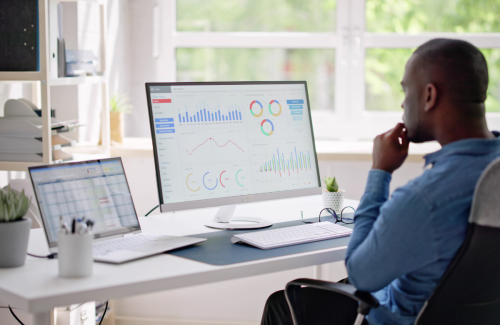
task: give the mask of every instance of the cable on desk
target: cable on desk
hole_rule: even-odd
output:
[[[37,255],[29,253],[26,254],[29,256],[31,256],[37,258],[42,258],[55,259],[57,257],[57,253],[53,253],[46,256],[44,255]]]
[[[10,304],[8,307],[13,317],[22,325],[23,325],[25,324],[21,322],[21,321],[15,314],[10,306]]]
[[[145,213],[145,217],[146,217],[157,208],[160,206],[158,205],[156,206],[152,209],[146,214]]]
[[[107,302],[106,300],[106,305],[101,319],[99,323],[99,325],[103,324],[102,323],[108,308],[108,304],[109,300]]]

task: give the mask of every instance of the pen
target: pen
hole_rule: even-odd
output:
[[[87,224],[82,222],[81,222],[79,223],[78,224],[78,229],[77,233],[80,235],[82,235],[87,232]]]
[[[60,232],[62,232],[66,234],[70,233],[69,232],[69,229],[65,221],[64,220],[63,216],[60,216]]]

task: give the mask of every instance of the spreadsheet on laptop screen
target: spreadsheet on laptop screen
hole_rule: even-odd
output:
[[[109,235],[116,233],[128,232],[132,228],[139,228],[139,224],[121,161],[117,159],[81,163],[57,165],[34,169],[30,169],[31,176],[38,201],[41,214],[49,243],[56,243],[60,224],[60,215],[69,225],[73,218],[82,218],[94,220],[94,234]]]

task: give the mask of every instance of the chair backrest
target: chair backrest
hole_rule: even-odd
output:
[[[421,325],[435,324],[444,325],[450,324],[456,325],[467,324],[496,325],[500,324],[500,159],[495,159],[483,172],[476,186],[469,221],[469,225],[466,239],[433,294],[425,304],[416,320],[415,325]]]

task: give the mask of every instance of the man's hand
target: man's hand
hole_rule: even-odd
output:
[[[387,132],[377,136],[374,141],[373,154],[373,162],[372,169],[378,169],[386,171],[392,174],[392,172],[399,168],[405,160],[408,154],[409,140],[408,141],[406,130],[403,123],[398,123],[395,128]]]

